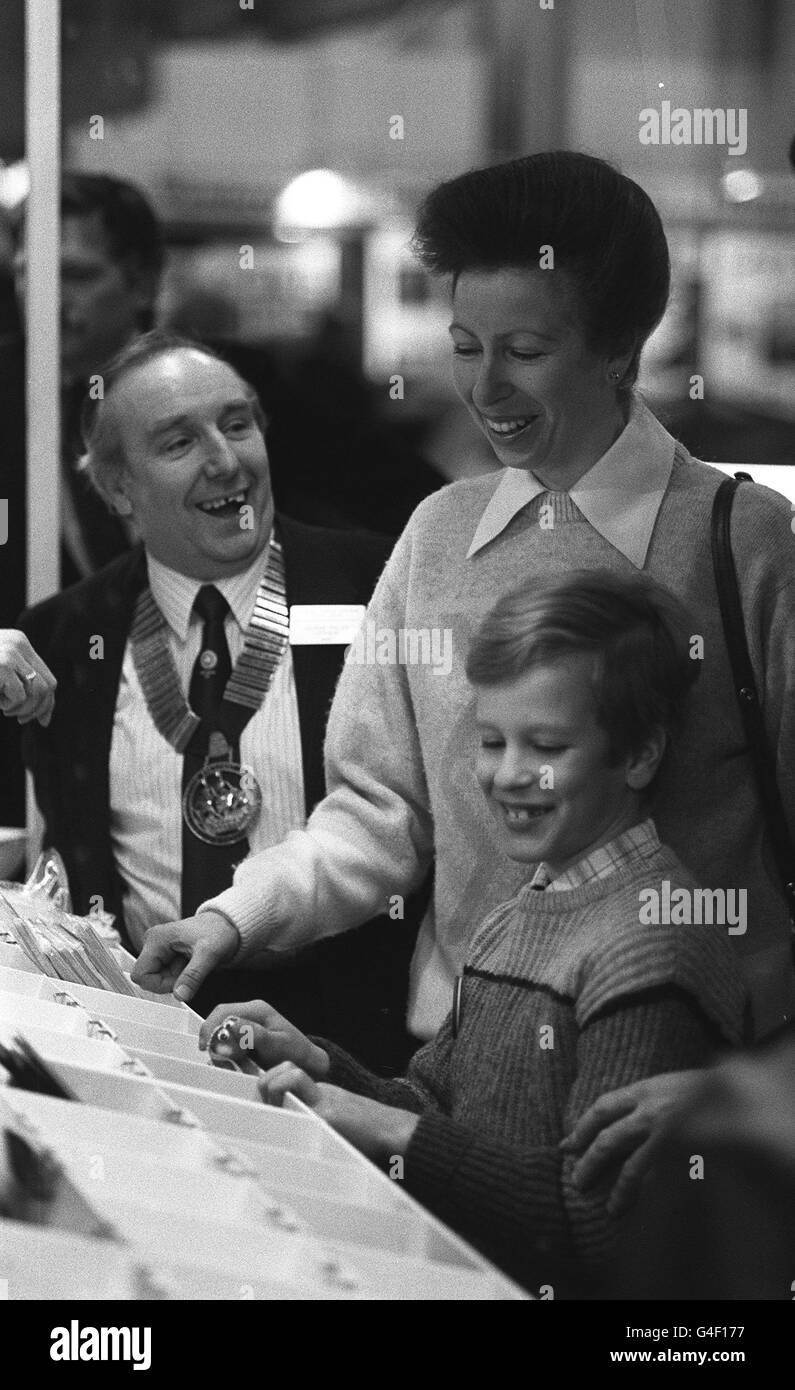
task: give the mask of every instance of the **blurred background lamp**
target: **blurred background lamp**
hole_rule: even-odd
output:
[[[763,188],[762,181],[758,175],[751,170],[745,169],[728,171],[723,177],[722,183],[725,197],[732,202],[746,202],[754,200],[761,195]]]
[[[0,161],[0,206],[8,210],[12,211],[21,205],[27,197],[30,189],[30,176],[28,164],[23,160],[4,165]]]
[[[316,232],[359,229],[373,222],[379,213],[379,205],[374,195],[343,176],[328,169],[319,168],[304,172],[289,182],[276,200],[274,211],[274,233],[280,240],[298,241]]]

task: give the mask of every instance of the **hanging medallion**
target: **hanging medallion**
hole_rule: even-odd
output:
[[[192,776],[184,791],[182,805],[185,822],[196,837],[208,844],[225,845],[244,840],[258,819],[262,809],[262,791],[251,768],[232,760],[230,746],[221,732],[210,735],[208,756],[202,768]]]

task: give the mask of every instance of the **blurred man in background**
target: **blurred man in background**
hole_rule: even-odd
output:
[[[61,193],[61,583],[64,587],[90,574],[126,550],[132,537],[120,519],[111,515],[74,466],[80,447],[79,422],[80,405],[93,376],[100,374],[105,362],[141,331],[152,327],[164,253],[163,229],[146,199],[131,183],[105,175],[65,173]],[[26,601],[25,347],[23,335],[8,333],[0,345],[0,497],[8,500],[8,538],[2,554],[4,582],[0,591],[0,626],[12,627]],[[24,824],[24,780],[16,725],[0,725],[0,756],[5,774],[0,795],[0,824]],[[27,269],[21,229],[13,262],[17,294],[22,311]]]
[[[155,304],[163,264],[164,246],[162,228],[145,197],[130,183],[105,175],[66,173],[61,189],[61,301],[60,306],[62,477],[62,524],[61,579],[63,588],[94,571],[128,547],[129,535],[117,519],[111,516],[74,466],[81,445],[79,429],[80,406],[93,378],[101,373],[104,364],[138,333],[153,327]],[[18,244],[14,265],[18,298],[23,303],[27,270],[24,247]]]

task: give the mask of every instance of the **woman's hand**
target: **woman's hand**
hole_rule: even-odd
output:
[[[328,1083],[318,1083],[292,1062],[285,1062],[269,1071],[259,1083],[260,1094],[266,1103],[280,1107],[288,1091],[302,1101],[362,1153],[377,1163],[387,1166],[394,1159],[404,1155],[420,1117],[416,1114],[360,1096]]]
[[[234,1019],[235,1047],[228,1055],[252,1060],[265,1071],[284,1063],[293,1064],[314,1080],[323,1080],[328,1074],[331,1066],[328,1054],[265,1002],[255,1001],[218,1005],[202,1024],[199,1036],[199,1046],[201,1050],[207,1049],[212,1033],[227,1019]]]
[[[605,1094],[582,1116],[560,1146],[565,1153],[579,1154],[571,1175],[574,1185],[583,1191],[607,1178],[611,1169],[618,1169],[607,1204],[608,1213],[615,1216],[630,1207],[649,1165],[657,1139],[668,1118],[688,1094],[695,1083],[703,1079],[702,1071],[668,1073],[644,1078],[621,1089]]]
[[[45,727],[49,724],[53,710],[57,683],[51,671],[34,650],[25,634],[16,629],[0,629],[0,710],[4,715],[16,717],[21,725],[35,719]]]
[[[131,979],[145,990],[158,993],[173,992],[175,997],[185,1002],[190,1000],[204,981],[212,972],[230,961],[239,949],[240,939],[236,928],[220,913],[208,909],[194,916],[171,923],[152,926],[146,933],[140,954],[131,972]]]

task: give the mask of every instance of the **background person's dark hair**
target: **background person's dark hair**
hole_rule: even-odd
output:
[[[81,414],[81,432],[85,451],[77,462],[78,471],[85,474],[94,488],[113,511],[111,487],[123,474],[126,462],[118,430],[113,420],[103,408],[117,383],[131,371],[172,351],[192,351],[224,364],[238,377],[243,394],[250,403],[255,421],[265,440],[267,421],[256,391],[225,358],[222,354],[194,339],[162,329],[154,329],[138,336],[124,346],[105,366],[101,374],[103,391],[101,399],[89,394],[84,399]]]
[[[516,681],[534,667],[575,653],[593,656],[592,682],[598,722],[608,735],[610,761],[614,766],[626,756],[639,752],[654,729],[663,728],[670,739],[680,729],[689,690],[699,674],[700,662],[690,657],[691,623],[686,609],[672,592],[642,572],[623,576],[608,570],[575,570],[545,582],[534,581],[502,597],[483,620],[470,645],[465,670],[472,685],[490,686]]]
[[[99,214],[109,253],[116,263],[151,280],[153,305],[164,262],[165,244],[161,223],[144,195],[133,184],[112,176],[68,171],[63,174],[61,186],[61,217],[87,217],[94,213]],[[142,331],[151,328],[154,321],[152,308],[140,324]]]
[[[619,393],[628,394],[637,377],[641,348],[664,314],[670,287],[670,264],[667,244],[660,217],[651,200],[641,187],[604,161],[580,152],[543,152],[464,174],[439,185],[426,199],[419,211],[412,247],[422,264],[432,272],[453,275],[453,286],[463,271],[506,267],[539,268],[540,246],[553,246],[555,269],[565,269],[575,281],[586,338],[591,349],[619,354],[633,348],[633,357],[618,386]]]

